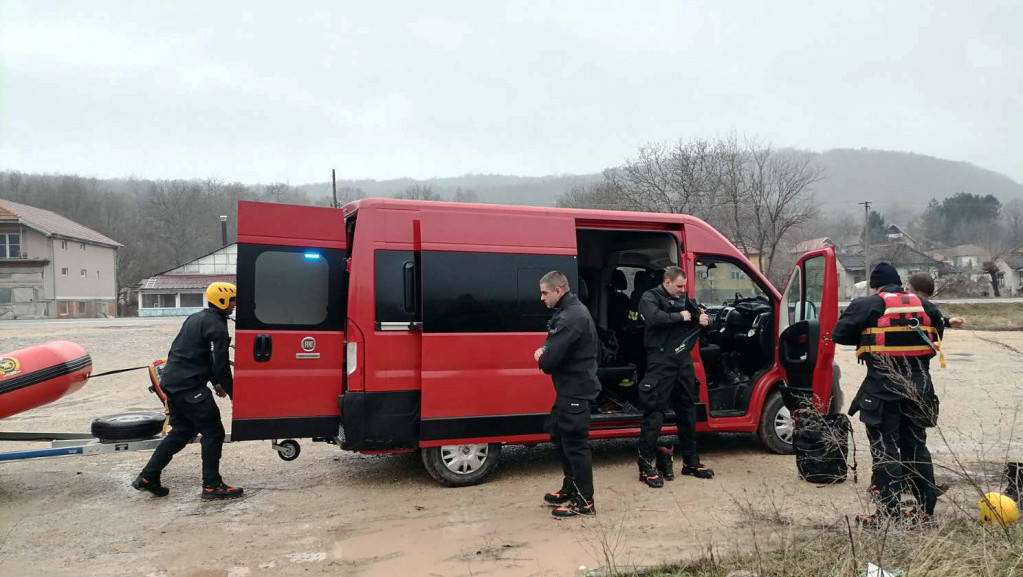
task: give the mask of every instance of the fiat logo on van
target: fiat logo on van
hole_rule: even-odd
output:
[[[310,352],[316,349],[316,340],[312,337],[305,337],[301,342],[301,347],[303,351]]]

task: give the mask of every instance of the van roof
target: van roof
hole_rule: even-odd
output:
[[[434,208],[438,209],[455,208],[460,210],[530,215],[551,214],[574,217],[585,220],[625,220],[641,222],[702,225],[713,230],[706,222],[694,216],[683,214],[644,212],[622,211],[595,209],[566,208],[474,203],[464,203],[449,201],[431,201],[385,198],[366,198],[350,202],[343,207],[345,214],[368,208],[398,208],[402,209],[425,208]]]

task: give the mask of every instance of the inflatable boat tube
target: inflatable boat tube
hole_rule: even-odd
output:
[[[65,341],[56,341],[0,355],[0,419],[53,402],[68,394],[75,392],[83,386],[92,371],[92,362],[88,353],[78,344]]]

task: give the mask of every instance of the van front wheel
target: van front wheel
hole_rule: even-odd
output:
[[[423,449],[420,456],[429,475],[443,485],[454,487],[474,485],[481,483],[496,469],[500,457],[501,445],[496,443],[448,445]]]
[[[794,454],[793,444],[794,422],[790,412],[784,403],[781,393],[776,390],[769,394],[764,404],[758,429],[758,435],[763,444],[772,451],[779,454]]]

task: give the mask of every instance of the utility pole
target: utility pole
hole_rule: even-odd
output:
[[[336,188],[336,173],[335,169],[332,169],[332,182],[333,198],[333,202],[332,206],[335,208],[338,208],[338,204]]]
[[[871,203],[869,200],[858,203],[864,206],[865,215],[862,246],[863,244],[863,253],[865,272],[865,278],[869,280],[871,269],[871,263],[869,257],[869,247],[870,243],[869,234],[869,210]]]

